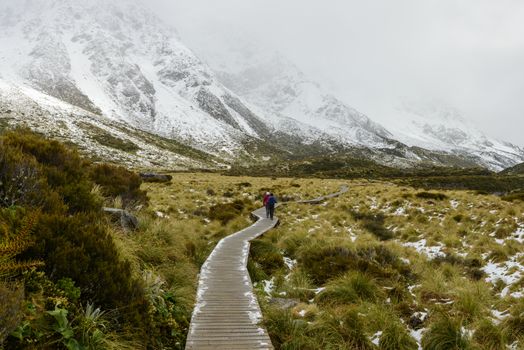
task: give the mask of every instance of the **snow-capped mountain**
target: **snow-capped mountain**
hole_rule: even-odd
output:
[[[92,113],[63,101],[27,87],[15,87],[0,81],[0,128],[22,126],[61,141],[74,144],[87,156],[96,160],[103,160],[137,168],[156,168],[170,170],[194,168],[221,168],[226,166],[222,160],[204,152],[199,151],[179,142],[161,137],[135,128],[126,123],[115,121]]]
[[[481,131],[458,110],[436,101],[420,103],[403,101],[391,114],[390,122],[385,123],[395,139],[409,146],[415,146],[436,151],[443,151],[460,156],[468,157],[480,164],[494,170],[500,170],[524,161],[524,149],[516,145],[489,137]]]
[[[276,130],[300,136],[305,140],[312,142],[320,138],[333,141],[348,146],[379,148],[393,148],[390,139],[391,135],[386,129],[363,114],[322,90],[320,85],[308,78],[298,67],[278,53],[249,44],[238,45],[243,40],[235,38],[232,45],[218,49],[209,44],[197,51],[214,70],[221,82],[256,107],[260,115],[265,115]]]
[[[276,65],[273,61],[266,61],[265,72],[238,72],[252,89],[250,94],[240,97],[224,86],[211,69],[182,44],[176,32],[164,24],[136,0],[105,1],[101,0],[25,0],[14,2],[0,0],[0,66],[0,79],[7,85],[16,88],[33,89],[95,114],[127,123],[135,127],[181,141],[208,152],[233,157],[242,151],[245,140],[255,139],[264,140],[274,144],[274,134],[278,132],[279,138],[291,136],[300,143],[325,145],[327,150],[334,143],[349,146],[379,148],[390,147],[386,130],[363,115],[330,96],[323,94],[316,84],[308,80],[291,64],[281,59]],[[257,108],[257,104],[268,102],[263,108]],[[259,94],[263,99],[255,99]]]
[[[405,135],[391,132],[325,91],[301,72],[296,66],[279,54],[242,45],[215,47],[206,44],[196,52],[206,59],[206,64],[181,42],[178,34],[136,0],[0,0],[0,117],[2,124],[26,124],[39,131],[71,141],[101,157],[107,156],[109,143],[117,146],[116,158],[136,165],[142,157],[146,166],[165,161],[166,166],[190,166],[190,158],[197,154],[195,166],[211,166],[240,159],[265,159],[276,152],[290,153],[299,152],[303,156],[333,152],[351,152],[391,165],[405,166],[421,162],[443,165],[450,164],[469,165],[474,162],[496,169],[512,165],[523,160],[522,149],[475,136],[473,142],[468,130],[460,127],[450,130],[446,121],[444,130],[430,123]],[[461,130],[465,132],[464,141],[457,145]],[[126,147],[126,139],[136,147]],[[410,142],[422,138],[429,142]],[[428,151],[409,146],[424,146]],[[148,147],[146,139],[155,144]]]
[[[523,161],[524,157],[524,149],[510,143],[496,140],[488,137],[469,122],[456,109],[445,107],[441,104],[405,104],[389,116],[383,127],[330,94],[325,93],[321,87],[307,78],[298,68],[280,55],[246,41],[239,37],[235,37],[226,49],[206,44],[204,40],[194,48],[211,66],[225,85],[270,116],[277,117],[273,124],[276,129],[299,135],[305,139],[314,139],[320,137],[331,139],[346,145],[362,145],[386,149],[394,148],[402,153],[402,157],[413,160],[434,161],[432,157],[426,158],[427,153],[416,149],[421,148],[437,153],[448,154],[494,170],[499,170]],[[391,140],[400,141],[393,144]]]
[[[209,68],[181,43],[175,31],[164,25],[153,15],[133,0],[106,1],[102,0],[23,0],[15,2],[0,0],[2,7],[0,14],[0,77],[5,85],[33,89],[95,114],[127,123],[135,127],[181,141],[208,152],[231,154],[240,149],[242,140],[247,137],[258,137],[269,132],[264,122],[248,109],[240,99],[218,82]]]

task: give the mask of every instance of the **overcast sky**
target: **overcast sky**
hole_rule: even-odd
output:
[[[214,33],[213,40],[226,40],[231,33],[240,31],[251,38],[279,51],[300,67],[305,73],[346,102],[379,122],[386,122],[395,117],[391,110],[401,99],[442,101],[463,111],[468,119],[475,121],[481,129],[489,134],[524,146],[524,8],[524,1],[519,0],[244,0],[146,0],[160,15],[177,29],[184,43],[190,47],[203,45],[209,33]]]

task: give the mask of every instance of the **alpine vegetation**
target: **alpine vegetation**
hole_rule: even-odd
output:
[[[521,73],[521,11],[524,7],[516,2],[500,6],[483,2],[442,0],[440,5],[409,0],[399,3],[334,2],[330,4],[293,0],[263,2],[219,1],[117,0],[0,0],[0,349],[88,350],[241,349],[367,350],[524,349],[524,145],[517,132],[523,121],[509,122],[521,100],[514,85]],[[399,99],[405,85],[412,85],[420,101],[405,102],[393,110],[386,103]],[[264,40],[248,32],[260,22]],[[495,110],[496,121],[486,128],[487,114]],[[444,103],[422,101],[439,101],[439,95],[454,95]],[[453,104],[472,107],[463,113]],[[371,8],[373,20],[362,22]]]

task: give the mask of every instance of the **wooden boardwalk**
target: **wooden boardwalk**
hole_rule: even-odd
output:
[[[201,268],[197,296],[197,302],[193,312],[185,349],[274,349],[266,330],[258,324],[262,321],[262,314],[256,296],[253,291],[252,283],[247,268],[247,262],[249,254],[250,241],[276,226],[278,219],[270,220],[265,217],[265,208],[261,208],[252,213],[258,220],[251,226],[222,239],[215,248]],[[340,192],[299,203],[318,203],[326,199],[340,195],[348,190],[347,186],[342,186]]]

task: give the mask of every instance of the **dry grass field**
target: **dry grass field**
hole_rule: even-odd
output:
[[[524,349],[524,203],[521,195],[524,178],[520,175],[414,176],[387,181],[229,176],[211,173],[174,173],[169,183],[142,183],[137,174],[120,167],[91,163],[61,145],[25,131],[4,135],[2,197],[0,249],[0,346],[8,349],[105,348],[109,349],[184,348],[195,297],[199,270],[219,240],[251,224],[250,212],[261,206],[264,192],[273,191],[282,205],[277,208],[280,225],[252,242],[248,267],[263,311],[265,325],[276,349]],[[138,217],[138,227],[122,225],[122,218],[104,214],[103,207],[124,208]],[[295,202],[339,191],[341,185],[349,185],[349,192],[319,204],[300,204]],[[504,197],[481,193],[500,192]],[[424,190],[424,185],[441,190]]]
[[[252,224],[249,213],[261,205],[263,193],[269,190],[275,191],[280,200],[296,200],[309,198],[338,190],[339,183],[312,179],[278,179],[223,176],[209,173],[175,173],[171,183],[144,183],[141,188],[147,191],[150,201],[148,206],[138,210],[139,229],[131,234],[116,228],[112,233],[124,260],[131,261],[134,273],[145,281],[150,299],[155,303],[159,304],[157,310],[167,308],[174,328],[183,332],[187,332],[196,294],[196,289],[199,269],[218,241],[222,238]],[[118,199],[113,203],[106,203],[110,206],[120,207],[121,203]],[[183,346],[185,335],[181,333],[180,346]]]
[[[252,244],[251,270],[253,278],[258,282],[259,294],[264,306],[267,326],[276,347],[284,349],[419,349],[499,349],[524,347],[524,304],[523,300],[524,270],[524,204],[520,202],[505,202],[497,197],[462,191],[427,192],[386,182],[353,182],[349,183],[350,191],[344,196],[316,206],[290,204],[280,215],[283,224]]]
[[[249,269],[264,310],[265,322],[275,347],[285,349],[452,349],[489,349],[522,348],[524,332],[524,274],[524,203],[506,202],[495,196],[465,191],[424,191],[387,182],[304,179],[234,177],[202,173],[176,173],[171,184],[143,184],[150,197],[150,206],[140,214],[142,226],[139,234],[122,236],[122,249],[135,258],[138,271],[149,270],[151,287],[159,286],[172,291],[188,322],[195,294],[198,270],[219,239],[250,224],[249,212],[260,206],[261,196],[267,190],[273,191],[280,200],[290,202],[278,209],[281,225],[252,243]],[[336,191],[343,183],[351,187],[347,194],[318,205],[296,204],[292,202]]]

